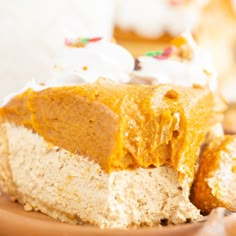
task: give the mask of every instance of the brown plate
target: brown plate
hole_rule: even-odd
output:
[[[55,235],[60,236],[77,236],[94,235],[98,236],[102,235],[107,236],[129,235],[146,236],[165,236],[169,235],[174,236],[181,236],[192,235],[190,236],[224,235],[231,236],[236,235],[236,215],[231,215],[224,218],[220,216],[221,214],[216,214],[207,221],[202,223],[189,224],[177,226],[171,226],[160,228],[147,228],[123,230],[103,230],[96,227],[88,226],[71,225],[62,223],[55,220],[40,213],[34,212],[27,212],[23,210],[22,206],[17,203],[11,202],[6,196],[0,196],[0,236],[7,236],[19,235],[30,236],[37,236],[41,235],[46,236],[51,236]]]

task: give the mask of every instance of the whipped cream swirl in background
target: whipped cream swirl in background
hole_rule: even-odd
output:
[[[116,4],[115,21],[116,25],[121,29],[127,31],[133,31],[142,36],[149,38],[153,38],[161,36],[163,34],[167,33],[173,36],[176,36],[187,30],[193,31],[198,24],[199,19],[202,8],[210,1],[206,0],[140,0],[116,0]]]

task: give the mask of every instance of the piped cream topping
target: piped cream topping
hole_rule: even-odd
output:
[[[102,39],[96,38],[92,39],[84,38],[85,39],[71,40],[67,40],[67,47],[65,47],[63,53],[57,59],[53,67],[52,74],[53,75],[51,80],[47,81],[47,85],[53,86],[64,85],[79,85],[87,83],[92,83],[101,77],[109,79],[114,82],[121,83],[126,83],[130,81],[129,73],[133,70],[134,66],[134,60],[130,53],[122,47],[114,43],[106,41]]]
[[[36,91],[43,90],[52,87],[80,85],[95,82],[100,78],[104,78],[117,83],[128,83],[130,80],[130,74],[134,67],[134,60],[130,53],[125,49],[117,44],[100,38],[77,38],[75,39],[66,39],[62,54],[57,57],[52,67],[52,77],[49,79],[40,83],[37,82],[33,79],[26,84],[23,89],[15,93],[13,93],[5,97],[3,101],[3,106],[9,102],[12,98],[30,88]]]
[[[116,4],[115,21],[116,25],[121,29],[127,31],[133,31],[142,36],[150,38],[155,38],[167,33],[173,36],[176,36],[183,32],[187,30],[193,31],[197,26],[200,18],[200,14],[203,7],[210,1],[206,0],[140,0],[116,0]]]
[[[169,83],[182,86],[191,87],[194,85],[206,86],[210,88],[212,91],[216,91],[218,86],[217,78],[217,74],[211,62],[210,57],[206,51],[201,48],[197,46],[190,33],[186,33],[181,36],[173,40],[173,45],[162,52],[150,52],[143,56],[137,58],[138,65],[131,75],[132,78],[131,83],[140,84],[140,83],[151,84]]]

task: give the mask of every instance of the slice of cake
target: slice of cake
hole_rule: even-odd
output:
[[[21,203],[26,210],[36,210],[65,222],[94,224],[102,228],[120,228],[137,227],[145,225],[154,226],[164,223],[175,224],[201,219],[200,211],[189,201],[190,188],[195,174],[195,167],[201,147],[209,130],[222,120],[222,111],[217,108],[216,95],[206,86],[184,86],[169,84],[145,85],[127,84],[133,63],[129,54],[117,45],[105,42],[99,38],[74,40],[65,40],[69,47],[66,55],[79,55],[68,63],[69,58],[65,57],[65,62],[56,66],[56,77],[41,84],[31,84],[18,93],[8,97],[0,110],[0,185],[4,193]],[[107,78],[98,80],[99,75]]]

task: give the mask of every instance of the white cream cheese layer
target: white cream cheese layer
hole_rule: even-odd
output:
[[[116,4],[115,21],[116,25],[121,29],[127,31],[133,31],[142,36],[149,38],[153,38],[158,37],[165,33],[167,33],[173,36],[177,36],[178,35],[186,30],[194,30],[197,26],[202,8],[210,1],[206,0],[190,0],[192,1],[184,0],[127,0],[116,0]]]

